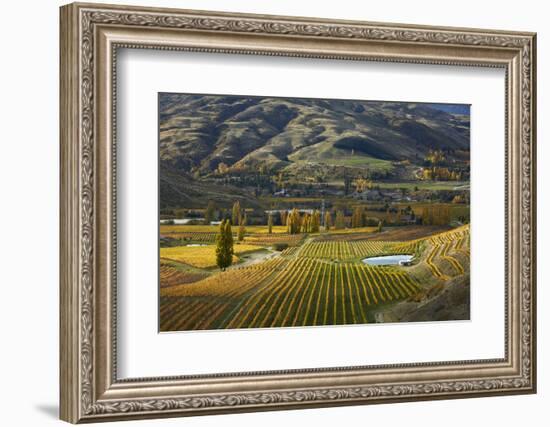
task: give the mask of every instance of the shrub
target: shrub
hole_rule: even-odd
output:
[[[289,245],[286,243],[275,243],[273,246],[274,250],[279,251],[283,251],[288,248]]]
[[[379,220],[378,218],[372,217],[367,217],[365,220],[365,225],[371,227],[375,226],[374,227],[378,226]]]
[[[202,225],[204,224],[204,220],[200,219],[192,219],[188,221],[187,222],[185,225]]]

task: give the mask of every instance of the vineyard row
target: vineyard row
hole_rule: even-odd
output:
[[[206,329],[299,326],[368,323],[368,311],[378,304],[404,299],[417,293],[420,288],[417,282],[404,271],[387,267],[372,267],[348,263],[334,264],[310,258],[300,258],[288,261],[283,258],[276,258],[260,265],[271,263],[266,267],[251,266],[228,271],[193,284],[170,288],[162,292],[161,317],[161,330]],[[172,299],[168,296],[180,296]]]

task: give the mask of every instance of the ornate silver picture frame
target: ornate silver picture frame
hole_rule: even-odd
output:
[[[536,145],[536,34],[530,33],[299,18],[76,3],[61,7],[60,68],[61,201],[60,210],[60,351],[61,419],[72,423],[299,408],[530,393],[536,392]],[[505,275],[504,357],[499,359],[322,368],[168,377],[120,379],[117,375],[116,210],[116,51],[122,48],[256,55],[461,66],[498,67],[505,71],[505,173]]]

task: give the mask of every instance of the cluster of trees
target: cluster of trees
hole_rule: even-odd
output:
[[[357,193],[361,193],[368,189],[372,189],[373,187],[373,182],[369,180],[362,177],[358,177],[354,182],[355,188]]]
[[[222,175],[227,174],[230,170],[230,166],[223,162],[220,162],[217,167],[216,173],[220,175]]]
[[[340,209],[336,210],[335,214],[330,211],[325,212],[324,217],[324,230],[327,231],[331,229],[343,229],[349,226],[357,228],[368,226],[377,226],[379,221],[376,219],[367,217],[364,207],[358,206],[354,208],[351,218],[346,216],[344,209]],[[289,212],[283,210],[280,214],[282,223],[286,223],[288,234],[309,233],[315,233],[320,231],[321,227],[321,215],[318,210],[314,210],[311,214],[307,213],[301,214],[297,209],[293,209]],[[271,213],[268,217],[268,232],[271,233],[273,222]]]
[[[290,234],[296,234],[300,233],[301,229],[301,216],[298,210],[297,209],[293,209],[287,216],[286,220],[287,232]]]
[[[302,218],[302,232],[309,233],[314,233],[319,232],[320,228],[320,215],[319,211],[315,210],[312,214],[305,214]]]
[[[417,217],[414,211],[410,205],[405,208],[400,209],[397,207],[391,207],[386,203],[386,213],[384,219],[384,224],[402,225],[411,224],[422,224],[421,219]]]
[[[274,224],[286,225],[288,234],[310,233],[316,233],[320,231],[322,223],[325,230],[336,229],[343,229],[347,227],[357,228],[379,225],[379,219],[368,217],[365,207],[357,205],[346,215],[346,208],[328,210],[322,219],[319,210],[302,213],[295,208],[290,211],[283,210],[278,213],[269,213],[267,217],[268,234],[272,234]],[[451,222],[451,206],[439,204],[424,207],[421,216],[416,216],[411,206],[401,209],[386,204],[378,208],[372,207],[371,209],[386,212],[381,224],[401,224],[400,214],[406,218],[403,223],[409,224],[415,220],[417,224],[432,225],[443,225]],[[230,219],[229,213],[225,214],[228,223],[232,226],[238,227],[237,234],[237,241],[243,241],[246,233],[246,227],[249,221],[247,214],[241,207],[239,201],[235,201],[231,210]],[[204,214],[204,221],[207,225],[218,215],[214,202],[209,202]],[[457,195],[452,199],[452,203],[466,203],[465,196]]]
[[[223,220],[220,225],[219,231],[216,237],[216,263],[219,268],[223,271],[232,264],[233,260],[234,249],[233,244],[234,244],[231,226],[231,222],[228,220]]]
[[[346,225],[345,216],[343,211],[342,210],[338,210],[336,213],[335,223],[334,228],[337,229],[344,229]]]
[[[421,170],[421,178],[425,180],[458,181],[468,179],[468,171],[459,169],[451,169],[445,165],[447,165],[445,154],[442,150],[430,150],[426,156],[425,159],[427,166]]]
[[[364,213],[363,208],[358,206],[354,210],[351,219],[351,224],[352,228],[364,227],[365,223],[365,217]]]
[[[254,192],[256,197],[266,192],[268,194],[273,192],[275,187],[265,165],[259,165],[261,166],[236,164],[230,166],[223,162],[222,162],[217,165],[217,167],[211,179],[219,184],[226,185],[232,185],[240,187],[255,187]],[[200,178],[200,171],[199,176],[195,176],[196,180]]]
[[[350,225],[353,228],[359,228],[367,226],[378,226],[380,222],[378,219],[367,216],[367,212],[365,211],[364,207],[360,206],[356,206],[352,212],[351,217],[346,217],[344,210],[337,210],[334,225],[334,229],[343,229]],[[330,220],[330,214],[328,213],[326,215]],[[328,226],[326,229],[329,230]]]
[[[452,202],[454,204],[458,204],[467,203],[467,199],[466,199],[465,195],[460,194],[453,197]]]
[[[240,206],[240,201],[235,201],[232,208],[231,223],[234,225],[238,225],[238,230],[237,237],[238,241],[243,241],[246,231],[246,225],[248,220],[247,215],[244,211]]]
[[[336,175],[341,174],[343,178],[344,190],[344,194],[349,195],[354,188],[356,193],[361,193],[369,189],[377,188],[373,181],[378,180],[383,180],[391,178],[394,174],[389,170],[370,170],[362,171],[361,175],[353,177],[345,166],[342,171],[336,171]]]
[[[427,206],[423,208],[422,219],[422,225],[448,225],[451,220],[451,208],[446,205],[434,204],[436,205]]]
[[[428,168],[423,168],[421,172],[421,178],[424,180],[429,180],[452,181],[460,181],[465,179],[465,172],[458,170],[451,170],[446,167],[439,167],[436,166]]]
[[[267,164],[250,164],[236,163],[231,166],[221,161],[214,172],[218,175],[222,175],[233,174],[233,175],[246,174],[250,175],[254,173],[261,176],[269,176],[270,169]]]
[[[426,155],[425,160],[433,166],[436,166],[441,164],[445,162],[446,158],[444,152],[441,150],[429,150],[428,154]]]
[[[312,233],[319,232],[320,228],[320,213],[317,209],[311,214],[305,212],[302,216],[297,209],[294,209],[289,213],[287,215],[286,211],[284,216],[286,221],[287,231],[289,234],[308,233]],[[283,215],[280,216],[283,218]]]
[[[269,193],[284,189],[301,189],[308,195],[308,187],[303,186],[304,182],[319,184],[326,184],[328,179],[332,179],[336,176],[343,179],[345,195],[349,194],[354,190],[360,193],[373,186],[372,180],[387,179],[392,176],[391,170],[363,170],[359,176],[352,169],[345,166],[338,166],[330,168],[316,168],[303,170],[297,175],[278,171],[266,163],[246,164],[237,164],[229,165],[221,161],[213,172],[213,179],[221,183],[242,186],[256,186],[258,194]],[[196,179],[200,178],[200,171],[197,170]]]

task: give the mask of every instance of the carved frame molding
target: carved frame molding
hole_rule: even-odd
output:
[[[536,383],[535,294],[535,218],[536,204],[535,167],[535,34],[327,20],[84,4],[71,4],[61,9],[61,419],[75,422],[334,405],[371,403],[534,392]],[[122,47],[345,59],[503,67],[507,69],[507,206],[507,304],[506,357],[502,360],[433,363],[375,367],[359,367],[181,378],[138,379],[123,382],[116,379],[116,287],[102,279],[116,277],[116,262],[112,250],[117,247],[114,227],[116,187],[113,180],[116,158],[113,149],[116,120],[116,50]],[[196,384],[208,385],[208,391],[194,392]],[[273,385],[260,384],[273,375]],[[334,379],[348,375],[343,383]]]

